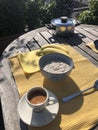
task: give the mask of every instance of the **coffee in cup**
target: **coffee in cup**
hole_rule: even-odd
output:
[[[49,96],[48,92],[45,88],[41,87],[35,87],[31,88],[27,93],[26,98],[28,104],[32,107],[35,112],[39,112],[43,110],[44,110],[45,107],[48,103]]]

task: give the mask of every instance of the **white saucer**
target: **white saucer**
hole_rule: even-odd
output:
[[[30,107],[26,101],[26,94],[23,96],[21,98],[18,105],[18,109],[19,115],[22,121],[29,125],[36,127],[38,127],[46,125],[55,119],[55,118],[58,113],[59,109],[59,105],[58,101],[56,97],[52,92],[48,91],[49,93],[49,99],[50,99],[49,103],[45,108],[43,111],[39,112],[34,112],[32,108],[33,107]]]

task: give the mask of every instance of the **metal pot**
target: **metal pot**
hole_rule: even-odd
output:
[[[55,18],[53,20],[52,18],[51,23],[54,28],[54,32],[56,35],[63,36],[70,36],[74,34],[74,29],[76,22],[73,18],[69,18],[65,16],[59,18]]]

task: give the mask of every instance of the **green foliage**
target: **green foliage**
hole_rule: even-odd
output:
[[[83,23],[91,24],[98,25],[98,0],[89,0],[89,10],[84,11],[80,14],[78,19]]]
[[[56,1],[55,0],[51,0],[53,1],[48,4],[43,4],[43,6],[41,6],[40,11],[40,21],[42,26],[46,24],[46,23],[50,23],[50,20],[55,17],[55,13]]]
[[[44,0],[36,0],[30,1],[32,0],[27,0],[26,3],[26,23],[29,27],[29,30],[31,30],[38,27],[43,26],[46,24],[44,23],[49,23],[51,18],[55,17],[54,16],[55,11],[54,13],[54,11],[56,2],[55,4],[55,0],[54,0],[51,2],[49,3],[51,4],[46,4],[42,1]]]
[[[75,0],[56,0],[56,12],[55,13],[57,14],[54,14],[58,17],[60,17],[64,15],[65,16],[70,17],[72,14],[74,6]]]
[[[89,3],[89,9],[94,13],[92,14],[98,15],[98,0],[90,0]]]
[[[54,16],[55,18],[55,8],[56,4],[55,0],[53,0],[49,3],[51,4],[45,4],[44,0],[0,0],[0,36],[10,35],[11,34],[24,32],[24,29],[26,25],[29,27],[29,30],[35,29],[35,28],[43,26],[47,23],[50,23],[50,21]]]
[[[33,0],[35,1],[27,0],[26,3],[26,17],[25,15],[26,21],[27,26],[28,24],[29,30],[36,28],[40,25],[40,21],[39,17],[40,9],[41,4],[39,0]]]

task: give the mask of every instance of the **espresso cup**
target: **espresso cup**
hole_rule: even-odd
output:
[[[29,105],[30,105],[35,112],[42,112],[40,111],[44,110],[45,107],[48,103],[49,95],[47,89],[46,89],[42,87],[35,87],[31,88],[27,93],[26,96],[26,100]]]

